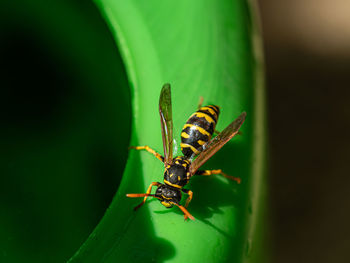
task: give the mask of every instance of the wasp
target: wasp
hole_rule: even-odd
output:
[[[163,183],[157,182],[152,182],[145,193],[135,194],[127,194],[126,197],[144,197],[143,201],[133,209],[136,210],[142,206],[146,201],[148,197],[153,197],[158,199],[162,205],[168,208],[175,206],[179,207],[184,214],[184,218],[194,220],[194,217],[188,212],[187,208],[193,197],[193,191],[184,188],[188,183],[191,177],[195,175],[207,176],[220,174],[227,178],[240,183],[240,178],[235,177],[225,174],[221,169],[215,170],[200,170],[198,169],[232,138],[237,134],[246,117],[245,111],[235,120],[225,128],[222,132],[218,133],[215,129],[220,112],[219,107],[215,105],[201,106],[201,102],[196,112],[192,114],[183,127],[181,134],[181,150],[184,155],[173,158],[173,122],[170,84],[165,84],[162,88],[159,101],[159,108],[164,155],[164,157],[148,146],[129,147],[138,150],[145,150],[153,155],[163,163],[165,168]],[[182,193],[188,195],[184,207],[180,204]],[[152,187],[157,186],[155,193],[151,195]],[[212,139],[214,132],[219,134]]]

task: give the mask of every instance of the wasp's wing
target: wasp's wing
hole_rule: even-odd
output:
[[[244,111],[240,116],[229,125],[219,134],[205,145],[204,144],[204,149],[199,155],[192,163],[190,167],[190,171],[191,175],[194,175],[197,170],[209,159],[220,149],[233,137],[237,134],[246,117],[246,113]]]
[[[159,102],[159,109],[161,124],[164,153],[165,160],[164,163],[167,164],[171,164],[173,157],[173,127],[172,112],[171,95],[171,91],[170,84],[164,84],[161,91]]]

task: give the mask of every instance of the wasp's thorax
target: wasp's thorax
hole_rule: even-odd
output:
[[[155,197],[161,201],[162,205],[163,205],[168,208],[172,207],[175,204],[179,204],[179,203],[181,200],[181,194],[180,190],[177,189],[170,186],[164,185],[160,185],[157,189],[155,195]]]
[[[189,171],[190,161],[183,157],[179,156],[175,158],[174,158],[172,164],[165,167],[164,178],[164,183],[172,187],[180,189],[188,183],[190,176]]]

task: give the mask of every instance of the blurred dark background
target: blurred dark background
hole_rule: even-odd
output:
[[[350,154],[350,88],[350,2],[342,0],[329,1],[325,0],[296,0],[290,1],[268,0],[259,0],[261,14],[265,53],[269,128],[270,168],[270,205],[273,247],[272,254],[275,262],[320,262],[349,262],[350,234],[350,199],[349,192],[350,178],[349,174]]]
[[[66,262],[77,250],[93,230],[105,212],[115,193],[122,175],[126,160],[130,131],[131,112],[129,87],[122,61],[111,33],[95,5],[89,1],[67,0],[51,1],[1,0],[0,5],[0,197],[0,262]]]

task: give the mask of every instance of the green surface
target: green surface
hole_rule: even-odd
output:
[[[72,78],[68,90],[53,110],[56,115],[50,116],[32,130],[18,129],[17,124],[5,123],[9,129],[2,132],[3,156],[1,165],[5,170],[2,204],[1,239],[3,251],[0,255],[5,262],[62,262],[78,250],[69,262],[263,262],[267,260],[263,241],[265,226],[264,173],[265,149],[264,138],[265,113],[262,80],[260,42],[249,1],[127,1],[103,0],[95,1],[117,44],[122,60],[94,6],[67,1],[55,1],[48,7],[41,1],[20,1],[22,5],[7,3],[3,17],[16,26],[30,25],[36,33],[40,50],[47,48],[49,55],[42,56],[55,63],[55,74],[66,74]],[[102,214],[119,182],[127,155],[126,150],[131,135],[131,145],[149,145],[162,153],[158,102],[161,86],[167,82],[172,84],[174,136],[178,143],[182,126],[196,108],[200,96],[204,96],[204,104],[218,104],[222,109],[217,129],[222,130],[243,111],[247,111],[247,118],[242,128],[243,135],[235,138],[216,154],[204,167],[215,169],[222,168],[226,173],[241,177],[242,183],[238,185],[219,176],[193,178],[188,186],[194,193],[194,198],[188,209],[197,220],[184,222],[182,212],[175,208],[166,210],[157,200],[151,200],[136,212],[132,209],[140,200],[125,198],[126,193],[144,192],[151,182],[162,180],[163,164],[146,152],[131,152],[116,195],[97,227],[92,230]],[[50,130],[44,130],[48,122],[54,124]],[[131,94],[131,102],[128,96],[127,77]],[[127,125],[132,113],[132,129]],[[45,82],[38,93],[45,91]],[[89,238],[77,249],[90,232]],[[17,137],[13,130],[21,131]],[[66,82],[58,84],[66,87]],[[10,145],[12,139],[16,147]],[[21,43],[28,43],[25,38]]]
[[[150,182],[162,180],[163,164],[146,152],[132,152],[129,157],[126,170],[117,193],[109,209],[101,222],[87,241],[70,262],[119,262],[241,262],[254,257],[252,251],[256,252],[261,245],[255,235],[262,175],[264,169],[262,165],[263,155],[263,125],[264,121],[263,94],[258,64],[254,58],[253,37],[254,29],[248,4],[244,1],[175,1],[131,1],[120,3],[107,1],[96,1],[115,35],[126,65],[129,78],[131,82],[133,99],[132,145],[150,145],[160,152],[162,151],[158,106],[159,92],[163,83],[168,82],[172,84],[172,93],[175,139],[179,142],[179,133],[187,118],[196,108],[200,96],[204,96],[204,103],[214,103],[221,106],[222,112],[217,128],[221,130],[243,111],[247,111],[247,120],[242,129],[243,135],[226,145],[205,167],[209,168],[223,168],[227,173],[242,177],[242,185],[237,185],[220,177],[202,178],[193,178],[188,187],[194,191],[194,198],[188,209],[197,220],[193,222],[184,222],[182,212],[175,208],[170,210],[163,208],[156,200],[150,201],[136,213],[132,209],[140,200],[125,198],[126,193],[144,192]],[[261,258],[255,262],[265,260]]]

